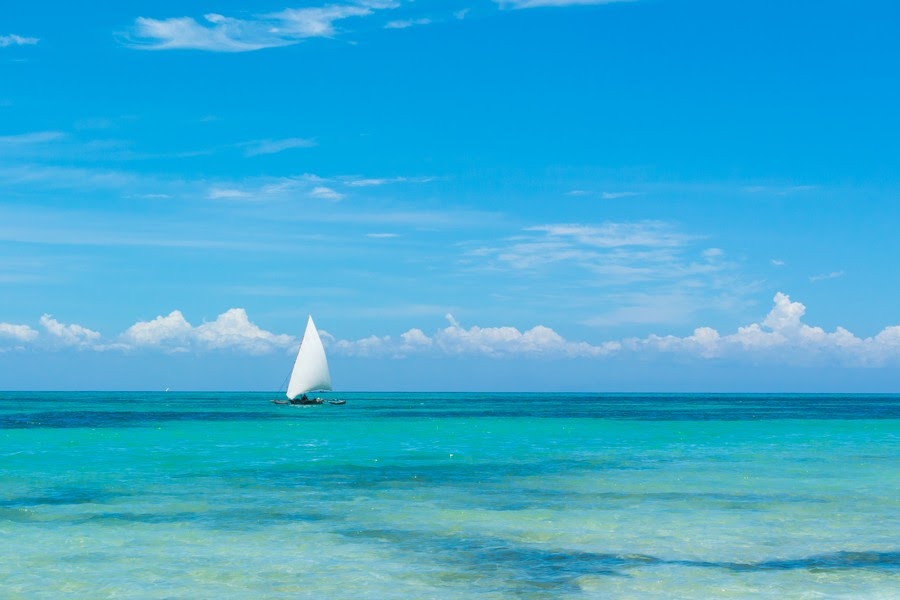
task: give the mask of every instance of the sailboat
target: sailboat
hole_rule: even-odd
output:
[[[309,316],[305,332],[298,351],[287,388],[287,401],[273,401],[280,404],[321,404],[325,401],[321,398],[309,398],[306,393],[314,391],[327,391],[332,389],[331,379],[324,348],[317,330],[311,316]],[[332,401],[329,403],[343,403],[343,401]]]

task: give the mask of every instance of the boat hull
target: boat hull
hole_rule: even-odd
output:
[[[314,405],[323,404],[323,399],[321,398],[301,399],[292,399],[288,402],[293,405]]]

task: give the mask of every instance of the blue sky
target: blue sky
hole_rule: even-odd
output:
[[[336,387],[346,389],[665,391],[900,391],[900,320],[897,258],[900,254],[900,45],[895,32],[900,10],[890,2],[707,2],[682,0],[371,1],[293,4],[225,1],[112,3],[89,11],[73,3],[35,1],[0,8],[0,389],[275,389],[287,373],[308,313],[313,314],[325,339]]]

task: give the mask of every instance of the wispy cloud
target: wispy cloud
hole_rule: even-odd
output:
[[[369,238],[380,239],[386,239],[398,237],[398,234],[394,233],[368,233],[364,235]]]
[[[494,0],[503,7],[518,9],[544,7],[558,7],[582,5],[598,5],[637,1],[635,0]]]
[[[398,3],[373,1],[354,4],[318,7],[290,8],[277,12],[241,19],[214,13],[204,14],[201,22],[188,16],[163,19],[139,17],[125,39],[126,43],[134,48],[152,50],[190,49],[217,52],[243,52],[292,45],[309,38],[332,37],[337,33],[335,23],[353,17],[365,17],[377,10],[397,7]]]
[[[213,199],[243,199],[251,197],[250,193],[238,189],[213,187],[208,191],[208,198]]]
[[[404,29],[416,26],[421,26],[431,24],[432,20],[428,18],[419,18],[415,19],[397,20],[390,21],[384,25],[384,28],[389,29]]]
[[[778,259],[774,258],[770,260],[770,264],[776,267],[780,267],[786,265],[785,261]]]
[[[344,195],[331,188],[324,186],[317,186],[310,192],[310,196],[316,198],[320,198],[333,201],[337,201],[343,199]]]
[[[39,43],[39,38],[31,37],[26,37],[14,34],[10,34],[8,35],[0,35],[0,47],[4,47],[26,45],[34,45]]]
[[[285,138],[274,140],[270,139],[250,141],[240,145],[246,147],[244,152],[246,156],[255,156],[279,153],[289,149],[302,148],[308,148],[317,145],[314,141],[303,138]]]
[[[427,183],[433,181],[434,177],[410,177],[396,176],[398,177],[374,178],[346,177],[342,180],[347,186],[354,187],[374,187],[400,183]]]
[[[58,131],[40,131],[38,132],[30,132],[22,134],[0,136],[0,146],[6,145],[9,146],[18,146],[40,144],[59,140],[65,137],[65,133]]]
[[[642,195],[638,192],[623,191],[625,192],[601,192],[601,198],[605,200],[613,200],[631,197]]]
[[[504,246],[479,248],[475,253],[507,268],[531,270],[561,263],[582,268],[594,273],[616,278],[637,279],[677,276],[684,273],[688,266],[679,263],[678,256],[693,238],[678,231],[671,224],[655,221],[637,222],[610,222],[599,224],[553,224],[527,227],[522,235],[510,238]]]
[[[681,230],[676,224],[659,221],[552,224],[529,227],[517,235],[480,244],[467,244],[459,259],[460,269],[477,274],[489,273],[497,281],[512,286],[538,287],[540,294],[529,296],[529,301],[556,310],[571,310],[580,313],[582,322],[600,325],[620,325],[624,323],[686,323],[698,308],[724,310],[742,302],[741,298],[752,291],[753,284],[743,281],[737,263],[720,248],[701,245],[703,238]]]
[[[825,274],[814,275],[809,277],[809,282],[816,282],[833,279],[839,278],[844,276],[846,272],[842,271],[835,271]]]
[[[818,186],[810,185],[752,185],[743,187],[742,191],[747,193],[756,194],[783,196],[816,190]]]

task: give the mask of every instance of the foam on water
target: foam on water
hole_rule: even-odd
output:
[[[0,594],[4,597],[249,597],[270,596],[359,598],[812,597],[897,597],[900,593],[900,470],[900,396],[634,396],[345,394],[347,406],[277,407],[266,394],[169,394],[1,394],[0,404]]]

